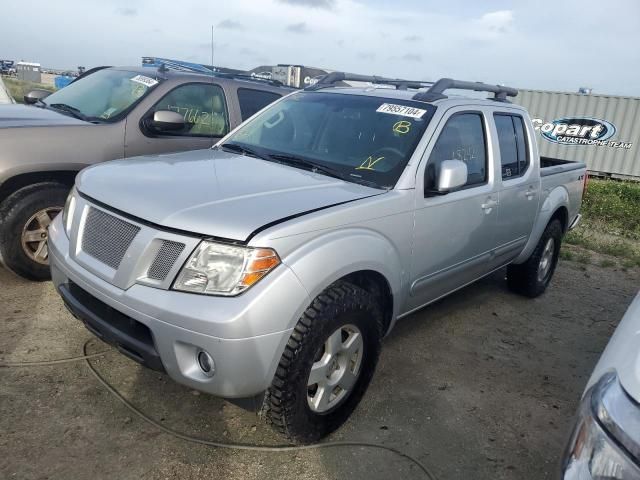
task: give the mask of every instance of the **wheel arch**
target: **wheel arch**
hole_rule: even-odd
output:
[[[363,289],[373,296],[378,302],[382,310],[383,316],[383,321],[384,333],[388,332],[392,322],[394,305],[394,297],[389,283],[386,277],[378,271],[372,270],[359,270],[346,275],[340,279],[353,284]]]
[[[569,223],[568,214],[569,198],[567,190],[563,187],[558,187],[551,191],[543,203],[534,225],[528,241],[520,255],[512,263],[517,264],[525,262],[532,253],[539,241],[545,229],[550,222],[557,219],[561,222],[563,235],[567,231]]]
[[[0,186],[0,203],[4,202],[7,198],[16,192],[25,187],[39,183],[48,182],[57,182],[70,188],[73,186],[75,178],[78,173],[78,170],[54,170],[52,171],[44,171],[23,173],[12,176],[3,182]]]
[[[400,303],[399,296],[402,290],[403,266],[400,255],[393,243],[383,235],[375,231],[363,228],[350,228],[343,230],[337,230],[318,236],[287,256],[284,261],[293,271],[307,291],[310,299],[314,299],[329,286],[340,280],[348,281],[364,289],[379,299],[384,313],[385,331],[389,329],[398,313]]]

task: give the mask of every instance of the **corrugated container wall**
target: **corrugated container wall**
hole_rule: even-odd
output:
[[[518,96],[512,101],[527,108],[532,119],[540,119],[535,122],[539,146],[541,155],[569,160],[584,161],[590,171],[618,176],[640,178],[640,98],[616,96],[579,94],[530,90],[519,90]],[[591,144],[582,145],[557,141],[549,124],[558,125],[564,122],[565,126],[558,129],[570,127],[572,123],[581,124],[580,119],[603,120],[604,127],[598,131],[607,131],[607,123],[615,129],[613,135],[599,142],[591,141]],[[541,132],[541,126],[546,125],[547,136]],[[598,125],[587,121],[586,125]],[[583,137],[590,138],[588,131]]]

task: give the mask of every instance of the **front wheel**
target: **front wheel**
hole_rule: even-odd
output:
[[[279,432],[289,439],[299,443],[315,442],[340,427],[347,419],[360,401],[370,382],[380,353],[383,318],[381,310],[374,298],[365,290],[346,282],[338,282],[329,287],[314,300],[299,320],[288,342],[271,385],[266,394],[263,407],[263,413],[269,423]]]
[[[4,263],[10,270],[27,279],[40,281],[50,279],[50,274],[48,254],[48,226],[63,208],[68,191],[67,187],[57,183],[48,182],[28,186],[16,192],[6,199],[0,210],[0,254]]]
[[[509,288],[515,292],[533,298],[543,294],[550,282],[556,268],[562,240],[562,227],[559,220],[553,220],[546,227],[536,247],[527,261],[519,265],[512,264],[507,267],[507,283]]]

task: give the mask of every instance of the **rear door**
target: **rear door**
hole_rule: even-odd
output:
[[[408,308],[412,309],[434,300],[478,278],[492,270],[492,257],[495,246],[495,231],[498,213],[498,194],[493,165],[488,147],[490,111],[483,109],[468,109],[457,106],[446,113],[434,135],[434,139],[426,151],[419,169],[416,184],[416,202],[413,253],[411,261],[411,281]],[[466,163],[468,170],[467,184],[459,189],[444,195],[434,195],[427,193],[434,185],[440,162],[453,159],[461,160]]]
[[[132,113],[127,119],[125,143],[125,153],[127,157],[150,154],[163,153],[209,148],[229,131],[229,115],[225,93],[222,87],[216,83],[198,82],[191,82],[178,85],[162,95],[160,99],[152,106],[136,116]],[[187,128],[179,132],[166,132],[160,133],[146,127],[146,123],[157,110],[170,110],[183,115],[187,123]]]
[[[540,192],[540,182],[532,163],[531,139],[528,138],[525,120],[519,113],[496,111],[493,115],[499,153],[496,158],[500,165],[500,206],[497,223],[497,241],[496,260],[503,262],[508,262],[517,256],[524,247],[531,233],[537,215]]]

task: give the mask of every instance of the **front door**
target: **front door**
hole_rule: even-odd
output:
[[[430,302],[474,280],[491,271],[498,211],[498,201],[493,164],[490,160],[487,145],[487,118],[483,111],[466,111],[462,108],[450,110],[440,123],[435,135],[436,141],[428,148],[418,173],[416,185],[416,202],[414,236],[408,311]],[[445,195],[433,195],[424,192],[434,189],[440,162],[456,158],[466,163],[468,171],[467,183],[462,187]]]
[[[224,94],[222,88],[218,85],[210,83],[189,83],[178,86],[167,93],[150,109],[141,118],[137,118],[132,114],[127,120],[125,143],[125,153],[127,157],[142,155],[182,151],[209,148],[229,131],[228,112]],[[184,116],[187,123],[187,129],[179,132],[160,133],[151,131],[144,126],[144,119],[152,117],[154,112],[160,110],[167,110],[174,111]]]

